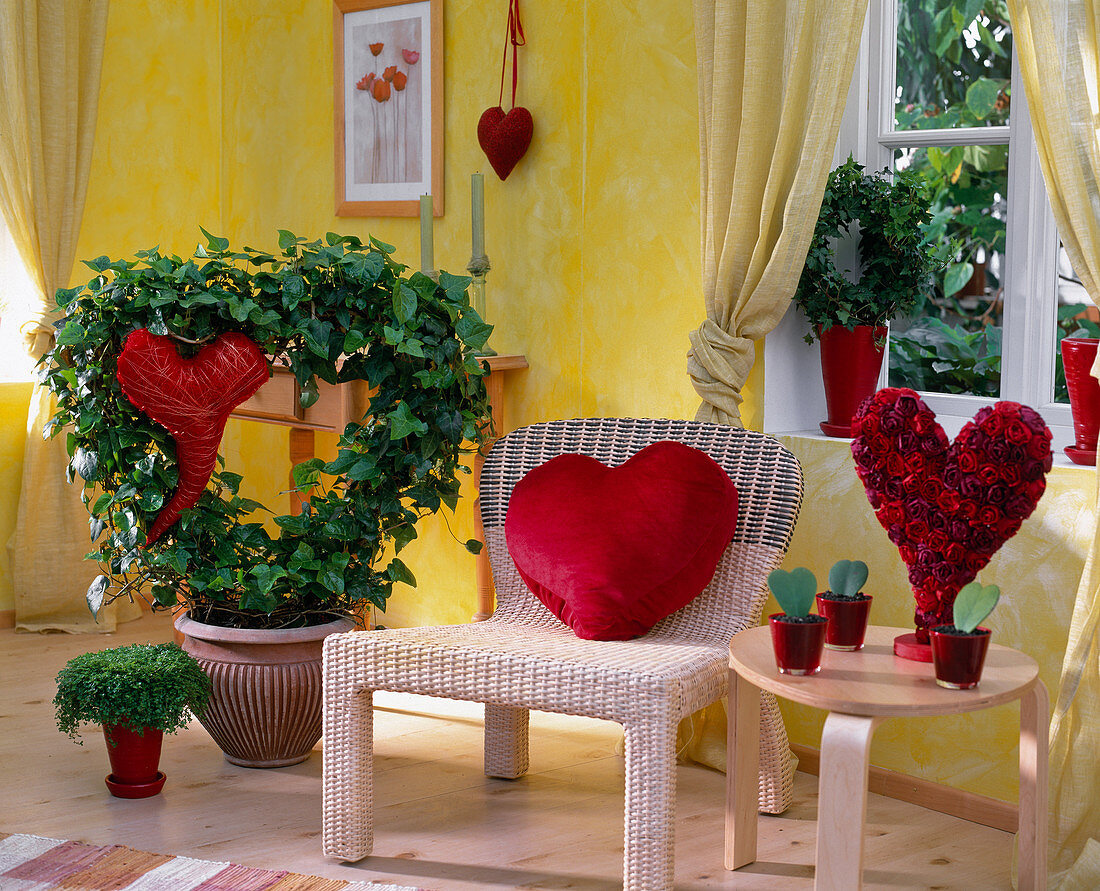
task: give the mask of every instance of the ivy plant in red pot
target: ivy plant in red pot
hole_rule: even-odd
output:
[[[105,783],[113,796],[125,798],[146,798],[160,793],[166,776],[158,769],[163,733],[173,733],[186,726],[193,715],[203,715],[210,696],[211,682],[198,662],[173,643],[135,644],[80,655],[70,660],[56,677],[57,692],[53,701],[58,728],[82,745],[76,730],[84,722],[102,724],[112,770]]]
[[[819,670],[827,623],[825,617],[810,614],[817,588],[816,577],[807,569],[800,567],[789,572],[779,569],[772,571],[767,580],[769,588],[783,612],[768,616],[777,666],[781,674],[812,675]]]
[[[863,646],[869,612],[873,598],[859,592],[868,579],[868,566],[862,561],[840,560],[834,564],[829,573],[829,590],[817,595],[818,613],[827,619],[825,647],[837,650],[850,651],[859,650]]]
[[[906,171],[895,172],[892,180],[885,174],[869,174],[852,157],[830,173],[803,270],[794,298],[810,323],[807,344],[819,339],[828,418],[820,427],[828,436],[849,437],[852,416],[862,401],[875,391],[883,356],[889,319],[908,314],[931,283],[932,274],[946,265],[924,231],[930,220],[930,198],[919,175]],[[847,274],[838,267],[838,251],[854,237],[858,273]]]
[[[937,626],[931,630],[931,645],[936,681],[939,686],[954,689],[969,689],[978,685],[991,636],[991,630],[980,626],[998,603],[1000,591],[997,585],[984,586],[974,580],[960,590],[953,604],[953,624]]]

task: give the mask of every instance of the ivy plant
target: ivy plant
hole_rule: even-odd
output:
[[[332,234],[312,242],[280,229],[278,254],[250,248],[232,250],[227,240],[202,230],[207,241],[187,260],[152,248],[127,259],[98,258],[86,263],[96,274],[87,284],[56,294],[65,316],[59,321],[55,348],[41,359],[41,379],[58,400],[46,434],[66,436],[70,474],[82,479],[94,549],[88,556],[102,565],[86,596],[93,613],[115,598],[143,593],[158,610],[184,602],[193,619],[210,624],[258,628],[293,627],[325,622],[370,604],[383,609],[395,583],[416,584],[412,573],[397,555],[417,536],[416,521],[445,507],[455,509],[466,458],[484,442],[491,417],[478,354],[491,330],[471,307],[466,290],[471,279],[440,272],[438,282],[395,261],[391,244]],[[128,402],[116,378],[117,361],[127,334],[139,327],[174,338],[185,358],[224,332],[241,331],[295,375],[305,408],[317,399],[318,380],[333,384],[365,380],[372,389],[368,413],[343,429],[334,461],[311,459],[292,468],[296,486],[313,493],[299,516],[274,516],[275,536],[256,517],[265,507],[238,494],[242,476],[226,470],[222,458],[199,502],[154,543],[146,546],[146,531],[177,484],[178,470],[172,436]],[[475,554],[481,545],[471,540],[465,546]]]
[[[933,274],[945,264],[927,237],[925,227],[930,223],[929,199],[919,178],[901,170],[892,181],[883,174],[868,174],[852,157],[830,173],[808,253],[794,297],[812,327],[806,339],[810,344],[819,333],[838,324],[851,330],[860,325],[881,326],[893,317],[909,313],[921,291],[930,285]],[[857,238],[859,273],[854,282],[837,265],[837,244],[842,235]]]

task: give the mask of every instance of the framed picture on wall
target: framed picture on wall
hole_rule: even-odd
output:
[[[443,215],[443,119],[442,0],[334,0],[335,198],[336,216],[418,216],[420,195],[432,194],[434,217]]]

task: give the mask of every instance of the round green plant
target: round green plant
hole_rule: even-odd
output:
[[[202,715],[210,697],[211,682],[197,661],[173,643],[158,644],[134,644],[80,655],[70,660],[56,677],[57,691],[53,701],[58,729],[80,742],[76,732],[81,723],[123,724],[135,730],[150,729],[173,733],[187,725],[192,715]]]
[[[172,609],[182,601],[196,621],[229,627],[276,628],[320,624],[372,605],[383,609],[395,582],[416,585],[414,576],[397,554],[417,536],[416,522],[446,506],[454,510],[467,457],[484,442],[491,419],[479,356],[491,329],[469,305],[468,278],[441,272],[437,282],[394,261],[392,245],[332,234],[311,242],[280,229],[278,255],[247,247],[231,251],[228,240],[203,232],[208,241],[186,260],[151,249],[128,259],[101,258],[85,263],[97,273],[85,286],[57,292],[65,316],[58,324],[56,347],[41,359],[41,377],[58,402],[46,432],[66,435],[70,473],[80,477],[90,516],[92,558],[102,565],[86,596],[93,613],[119,596],[147,595],[155,609]],[[267,507],[238,495],[242,477],[219,464],[198,503],[151,545],[145,533],[175,488],[179,477],[173,438],[125,398],[115,373],[125,337],[138,327],[173,338],[185,358],[227,331],[242,332],[295,375],[304,408],[317,399],[318,379],[333,384],[363,380],[370,389],[369,411],[343,429],[334,461],[315,458],[293,467],[294,484],[313,493],[300,515],[274,517],[275,535],[257,519]],[[470,540],[466,549],[476,553],[481,543]]]
[[[811,325],[805,339],[810,343],[822,332],[838,324],[851,330],[860,325],[879,327],[896,316],[910,312],[923,290],[931,286],[933,273],[944,265],[924,231],[930,222],[930,200],[919,177],[906,171],[896,172],[892,181],[883,174],[866,174],[863,167],[851,158],[830,173],[805,263],[794,297]],[[841,236],[858,237],[859,281],[851,281],[837,266],[836,245]]]

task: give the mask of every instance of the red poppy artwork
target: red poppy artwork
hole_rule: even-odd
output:
[[[433,147],[442,140],[441,115],[436,105],[442,71],[438,36],[441,32],[441,0],[337,0],[336,57],[337,97],[337,214],[342,215],[410,215],[421,194],[442,195],[441,166]]]

